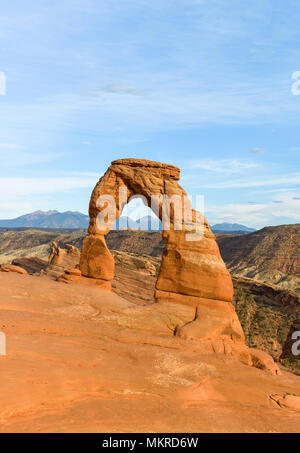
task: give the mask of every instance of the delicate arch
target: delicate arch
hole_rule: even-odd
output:
[[[177,182],[180,177],[180,169],[174,166],[146,160],[128,159],[122,159],[113,162],[103,177],[99,181],[92,192],[89,208],[90,222],[88,235],[84,240],[80,263],[80,267],[83,277],[98,279],[98,285],[108,289],[114,276],[114,260],[106,245],[105,235],[109,232],[109,228],[98,228],[97,223],[97,217],[103,208],[99,207],[97,201],[101,195],[110,195],[115,200],[117,219],[121,214],[124,204],[122,192],[128,191],[128,198],[138,195],[143,195],[148,202],[148,206],[151,206],[151,196],[156,195],[171,197],[175,195],[179,196],[183,199],[187,195],[183,188]],[[156,284],[156,299],[159,301],[172,299],[176,301],[178,295],[182,296],[180,301],[189,304],[197,304],[195,297],[228,302],[232,300],[233,292],[231,277],[221,257],[218,246],[206,220],[203,216],[204,224],[204,234],[202,240],[191,242],[186,240],[186,228],[183,223],[181,230],[174,230],[174,209],[170,208],[170,221],[171,227],[169,231],[163,231],[163,238],[166,245],[163,255],[159,274]],[[160,205],[155,213],[162,221],[162,206]],[[193,219],[198,213],[193,210]]]

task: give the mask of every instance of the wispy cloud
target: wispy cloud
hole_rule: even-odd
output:
[[[294,174],[280,175],[268,176],[257,178],[248,178],[220,181],[222,182],[217,181],[212,183],[208,183],[202,180],[199,180],[199,175],[192,175],[186,176],[182,178],[187,187],[194,188],[219,189],[230,189],[263,187],[274,186],[282,186],[286,185],[290,186],[300,184],[300,173],[292,173]]]
[[[276,201],[270,200],[264,203],[249,204],[237,203],[230,203],[222,206],[218,205],[208,205],[206,208],[206,214],[214,219],[214,221],[226,221],[231,223],[240,222],[244,223],[249,226],[260,227],[272,222],[273,224],[277,223],[279,218],[290,219],[290,222],[296,223],[300,221],[299,201],[297,201],[297,197],[293,197],[293,192],[287,193],[280,193],[281,199]],[[280,207],[276,206],[280,203]]]
[[[188,162],[183,164],[183,168],[191,169],[196,170],[202,170],[210,172],[225,173],[240,173],[245,170],[254,169],[258,168],[259,164],[255,162],[250,161],[241,159],[223,159],[219,160],[206,158],[204,159],[200,159],[188,161]]]
[[[27,0],[25,9],[21,0],[17,0],[18,9],[13,2],[3,3],[0,16],[1,56],[0,70],[7,74],[7,96],[1,96],[0,123],[0,176],[7,178],[6,184],[18,186],[18,194],[5,206],[28,206],[29,200],[40,201],[42,210],[47,197],[56,203],[66,203],[60,210],[67,210],[72,197],[81,206],[88,206],[89,192],[98,177],[87,174],[110,162],[114,158],[132,156],[172,162],[182,167],[183,185],[187,188],[215,189],[208,192],[226,206],[234,197],[249,206],[247,199],[256,202],[252,206],[265,205],[267,189],[289,190],[293,186],[299,186],[299,144],[293,130],[299,128],[300,98],[291,95],[291,73],[298,69],[299,2],[291,0],[274,5],[269,1],[253,0],[242,5],[238,0],[154,0],[150,2],[146,0],[54,0],[50,3]],[[0,197],[0,206],[4,206],[8,195],[2,190]],[[276,208],[272,200],[281,200],[276,192],[266,202]],[[18,173],[32,178],[13,181]],[[40,170],[57,178],[43,179]],[[180,165],[183,159],[192,162],[193,167]],[[78,169],[86,170],[86,174],[76,175]],[[283,156],[286,149],[290,152],[288,160]],[[74,174],[61,174],[65,168]],[[299,201],[295,200],[295,210],[299,209]],[[60,192],[53,192],[56,182]],[[93,182],[87,187],[89,177]],[[76,197],[71,196],[76,189]]]
[[[24,197],[34,194],[51,194],[84,188],[92,188],[95,184],[95,176],[78,175],[76,176],[34,178],[23,178],[5,177],[0,179],[0,193],[6,193],[6,198],[17,198],[21,196]]]
[[[61,201],[67,197],[71,199],[79,201],[81,193],[86,190],[88,196],[99,178],[99,175],[78,172],[77,174],[48,177],[25,178],[9,177],[0,178],[0,193],[6,195],[0,197],[0,219],[9,218],[39,209],[42,207],[46,209],[60,209],[64,210],[65,206]],[[86,212],[88,205],[88,198],[82,211]],[[76,203],[73,205],[76,210]]]
[[[254,148],[250,150],[251,153],[256,154],[261,154],[265,153],[265,149],[263,148]]]
[[[125,86],[117,84],[108,84],[102,88],[102,91],[109,93],[133,95],[137,95],[141,94],[141,91],[137,88],[130,86]]]

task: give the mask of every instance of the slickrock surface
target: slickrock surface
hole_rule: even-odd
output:
[[[211,355],[203,343],[174,336],[175,329],[190,322],[196,313],[192,306],[170,303],[142,306],[126,301],[115,294],[90,287],[67,285],[51,280],[48,276],[40,277],[0,272],[0,328],[7,336],[7,356],[0,356],[0,432],[299,432],[300,414],[296,408],[298,399],[288,402],[287,394],[300,397],[300,377],[285,372],[279,377],[242,363],[229,353],[217,350]],[[278,404],[276,398],[286,400],[287,404]]]

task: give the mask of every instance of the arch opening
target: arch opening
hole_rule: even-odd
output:
[[[134,195],[129,199],[127,204],[124,207],[119,217],[116,221],[114,225],[113,230],[131,230],[154,231],[162,231],[162,225],[160,220],[148,204],[147,200],[144,196],[144,200],[140,195]]]

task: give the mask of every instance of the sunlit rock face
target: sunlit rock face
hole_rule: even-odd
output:
[[[90,222],[88,234],[84,241],[80,261],[80,266],[82,283],[109,290],[111,281],[114,276],[114,259],[106,245],[105,237],[121,214],[124,207],[131,197],[140,196],[162,222],[165,247],[156,284],[155,298],[158,303],[190,306],[193,314],[188,321],[175,326],[174,335],[192,341],[206,343],[208,352],[235,355],[244,363],[252,365],[251,356],[246,346],[243,331],[232,303],[233,295],[233,287],[230,275],[221,257],[217,243],[205,217],[200,213],[192,209],[185,190],[177,183],[180,178],[180,169],[174,166],[146,160],[130,159],[115,160],[97,184],[92,193],[89,208]],[[169,205],[167,222],[165,217],[166,209],[164,203],[165,198],[177,201]],[[109,220],[112,209],[116,212],[111,222],[105,223],[103,219]],[[190,205],[190,217],[184,216]],[[110,199],[114,202],[112,206],[104,201]]]

